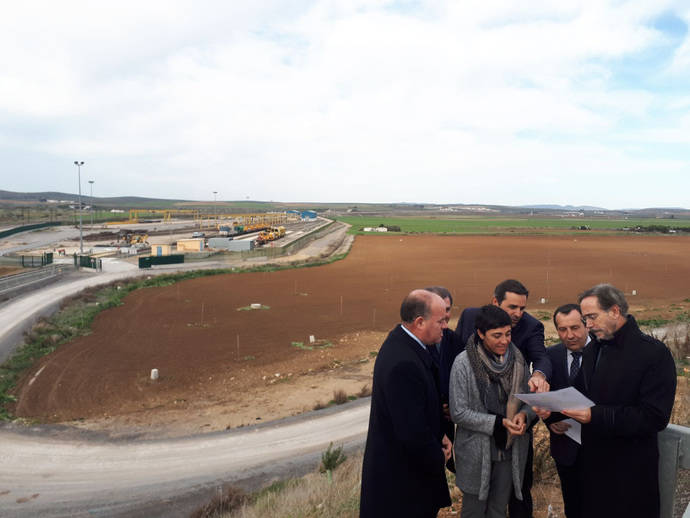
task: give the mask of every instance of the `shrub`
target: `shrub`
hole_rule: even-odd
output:
[[[332,472],[347,459],[343,452],[343,445],[334,449],[332,441],[326,451],[322,454],[321,463],[319,470],[322,473],[326,473],[330,482],[332,479]]]
[[[349,401],[347,394],[344,390],[340,389],[333,391],[333,400],[335,404],[340,405],[345,403]]]

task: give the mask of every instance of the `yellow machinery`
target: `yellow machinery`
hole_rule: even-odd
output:
[[[107,225],[117,225],[138,223],[140,219],[160,217],[163,223],[170,222],[173,217],[191,217],[200,228],[215,228],[220,230],[219,226],[241,227],[244,232],[253,232],[283,224],[288,221],[288,214],[284,212],[254,213],[240,214],[202,214],[198,209],[131,209],[129,213],[129,221],[108,222]]]
[[[259,245],[284,237],[286,234],[285,229],[282,225],[278,227],[272,227],[259,233],[259,234],[255,242]]]

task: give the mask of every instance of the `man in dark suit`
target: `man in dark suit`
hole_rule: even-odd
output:
[[[374,370],[369,427],[363,463],[360,511],[360,518],[389,516],[419,518],[435,517],[439,509],[451,505],[444,467],[451,454],[451,444],[442,429],[443,418],[439,393],[438,371],[427,348],[440,342],[447,325],[444,302],[439,296],[424,290],[415,290],[404,299],[400,311],[402,323],[392,330],[384,342],[377,357]]]
[[[589,518],[607,518],[613,516],[624,516],[628,518],[660,518],[660,504],[658,474],[658,432],[664,429],[669,421],[674,401],[676,385],[675,363],[669,350],[663,343],[641,332],[633,316],[628,314],[628,304],[622,292],[610,284],[600,284],[584,292],[578,297],[587,329],[597,339],[584,349],[582,366],[574,385],[595,403],[590,409],[562,410],[563,414],[582,423],[581,468],[581,485],[583,493],[582,516]],[[535,408],[539,416],[546,419],[550,412]]]
[[[532,367],[533,372],[528,382],[531,391],[542,392],[549,391],[549,380],[551,376],[551,365],[544,346],[544,325],[525,311],[529,292],[523,284],[513,279],[508,279],[497,285],[492,296],[491,303],[501,308],[508,313],[511,319],[512,342],[520,351],[525,359]],[[532,518],[533,504],[531,494],[531,489],[533,481],[533,447],[530,439],[522,491],[523,500],[517,499],[513,491],[509,505],[510,518]],[[455,332],[460,336],[462,344],[466,344],[475,331],[475,318],[480,308],[466,308],[462,313]]]
[[[551,390],[557,390],[572,386],[580,370],[583,350],[591,341],[583,321],[579,305],[575,304],[566,304],[556,309],[552,318],[561,342],[545,350],[552,364]],[[581,488],[579,444],[564,433],[570,428],[568,424],[561,421],[554,415],[546,420],[550,433],[550,452],[554,459],[561,483],[566,518],[584,518],[581,508],[583,496]]]
[[[450,417],[449,404],[449,396],[450,372],[454,361],[457,355],[464,350],[464,343],[461,343],[459,335],[446,327],[443,331],[442,341],[433,348],[428,348],[432,354],[432,358],[439,368],[440,392],[440,396],[445,420],[444,427],[444,433],[452,442],[454,439],[455,426]],[[451,293],[447,288],[439,286],[426,287],[425,289],[440,296],[443,300],[445,305],[445,315],[447,324],[450,319],[453,300]],[[447,467],[450,471],[455,472],[455,467],[453,457],[447,462]]]

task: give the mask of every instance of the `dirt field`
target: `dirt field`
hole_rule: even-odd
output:
[[[141,290],[130,295],[123,306],[102,313],[96,319],[92,334],[70,343],[39,362],[18,387],[17,415],[52,422],[83,422],[81,426],[133,433],[147,427],[151,432],[186,433],[244,425],[312,409],[317,401],[327,402],[338,387],[352,395],[369,382],[374,355],[387,331],[397,323],[400,300],[413,288],[434,284],[449,286],[455,296],[454,318],[464,306],[486,304],[496,283],[508,277],[518,278],[531,289],[529,310],[537,316],[575,298],[578,292],[600,282],[611,282],[628,293],[633,312],[682,303],[690,296],[690,236],[549,236],[453,237],[431,236],[359,236],[346,259],[326,266],[265,273],[215,276],[182,282],[169,287]],[[151,368],[159,369],[160,379],[154,383],[148,379]],[[270,309],[237,310],[258,302]],[[315,335],[317,344],[309,345],[309,335]]]

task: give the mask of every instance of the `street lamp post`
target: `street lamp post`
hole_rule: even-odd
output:
[[[89,180],[88,182],[90,185],[90,198],[91,198],[90,202],[91,222],[91,226],[92,228],[94,223],[93,206],[93,185],[95,181],[93,180]]]
[[[213,191],[214,199],[214,208],[216,212],[216,225],[218,222],[218,213],[216,205],[217,197],[216,198],[217,192],[218,191]]]
[[[84,164],[84,161],[74,161],[74,163],[78,169],[78,181],[79,185],[78,189],[79,197],[79,222],[80,244],[80,254],[83,254],[83,243],[82,220],[82,211],[81,192],[80,169]]]

